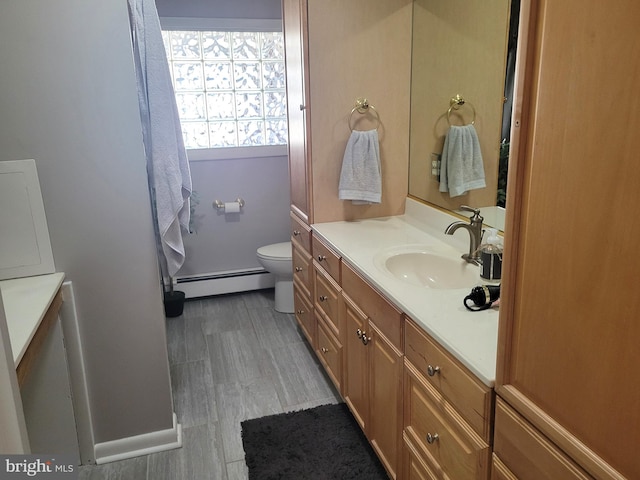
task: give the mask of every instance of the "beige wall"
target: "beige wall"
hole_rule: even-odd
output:
[[[409,112],[411,61],[411,32],[412,0],[388,0],[373,2],[369,0],[308,0],[311,139],[314,222],[319,222],[402,214],[407,193]],[[338,185],[343,155],[350,133],[348,122],[350,113],[357,97],[366,97],[379,113],[381,120],[379,131],[383,181],[382,204],[367,206],[353,206],[350,202],[338,200]],[[358,129],[373,128],[363,122]]]

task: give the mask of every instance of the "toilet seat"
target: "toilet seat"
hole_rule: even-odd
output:
[[[271,260],[276,261],[280,260],[283,261],[291,261],[292,257],[292,251],[291,242],[283,242],[281,243],[273,244],[261,247],[257,249],[257,255],[262,258]]]

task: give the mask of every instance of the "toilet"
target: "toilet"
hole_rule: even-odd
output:
[[[257,249],[257,256],[260,263],[266,270],[275,276],[275,310],[282,313],[294,313],[293,290],[292,255],[292,250],[291,241],[263,246]]]

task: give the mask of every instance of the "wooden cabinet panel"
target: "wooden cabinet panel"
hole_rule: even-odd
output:
[[[522,4],[531,11],[523,25],[527,47],[520,51],[515,107],[516,117],[509,167],[508,202],[500,322],[497,391],[505,400],[590,474],[602,479],[640,478],[640,463],[636,446],[640,445],[640,394],[638,370],[640,363],[640,337],[637,247],[640,225],[627,214],[629,207],[640,203],[637,137],[640,126],[640,110],[636,104],[620,112],[602,92],[614,92],[618,98],[635,97],[640,78],[640,50],[637,21],[640,16],[640,3],[632,0],[617,2],[614,9],[605,2],[569,0],[563,1],[538,0]]]
[[[291,221],[291,238],[295,245],[299,245],[307,254],[311,255],[311,228],[300,219],[297,215],[292,212],[290,213]]]
[[[402,386],[403,356],[401,352],[391,344],[377,328],[370,321],[368,334],[371,339],[367,345],[370,351],[370,381],[370,419],[368,433],[369,438],[372,445],[388,472],[395,478],[400,461],[402,422]]]
[[[340,256],[338,255],[315,236],[312,236],[312,249],[314,261],[318,263],[336,282],[341,283],[340,264]]]
[[[409,439],[405,436],[403,436],[403,451],[402,480],[440,480],[441,477],[438,477],[421,459],[419,453]]]
[[[405,354],[407,358],[425,377],[431,383],[441,392],[448,401],[452,403],[469,424],[488,442],[490,438],[491,431],[493,390],[482,383],[455,360],[450,354],[445,351],[419,327],[414,322],[407,318],[405,326]]]
[[[519,480],[506,466],[494,452],[492,457],[492,461],[491,480]]]
[[[293,276],[297,283],[304,291],[307,298],[311,298],[311,294],[313,285],[312,266],[311,256],[295,244],[292,241],[292,256]]]
[[[310,302],[296,281],[294,281],[294,303],[295,317],[297,322],[300,326],[310,345],[315,349],[316,327],[316,322],[312,306]]]
[[[327,321],[328,325],[333,331],[334,335],[340,336],[340,313],[339,309],[341,301],[341,289],[335,282],[320,269],[315,268],[314,271],[314,282],[315,291],[314,306],[317,312],[323,315],[323,318]]]
[[[490,447],[464,420],[442,396],[415,368],[411,363],[405,360],[404,397],[405,406],[404,408],[405,416],[404,420],[405,432],[421,453],[432,465],[439,476],[453,480],[485,480],[489,478],[490,462]]]
[[[397,309],[372,287],[344,261],[342,270],[343,272],[342,284],[343,288],[354,302],[361,307],[365,315],[372,319],[375,324],[391,343],[402,352],[403,348],[403,317],[401,312]]]
[[[367,316],[347,297],[343,295],[343,305],[345,324],[345,331],[343,335],[345,364],[343,390],[343,396],[356,420],[365,433],[369,420],[369,410],[368,355],[369,351],[361,341],[362,332],[366,332],[368,325]]]
[[[571,459],[542,435],[514,410],[507,405],[504,401],[498,398],[496,404],[496,422],[494,444],[495,453],[514,475],[520,480],[539,480],[543,479],[556,480],[587,480],[593,478],[580,469]]]
[[[311,193],[312,183],[311,178],[310,149],[309,101],[308,80],[307,0],[283,0],[282,4],[285,51],[287,99],[289,171],[290,181],[291,208],[306,223],[312,223]]]
[[[338,391],[342,391],[342,361],[343,357],[342,352],[342,346],[338,340],[327,327],[325,322],[320,316],[316,314],[317,326],[317,354],[326,371],[336,387]]]

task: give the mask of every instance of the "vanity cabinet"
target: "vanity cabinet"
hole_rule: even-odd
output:
[[[291,232],[292,254],[293,281],[294,293],[294,307],[295,317],[301,329],[312,347],[315,348],[316,342],[316,322],[313,309],[313,267],[311,253],[311,231],[310,227],[302,222],[295,214],[291,213]]]
[[[342,269],[344,334],[345,354],[345,365],[343,387],[343,396],[391,478],[397,478],[401,455],[402,399],[402,314],[376,291],[347,264],[343,262]]]
[[[567,457],[589,475],[599,479],[640,479],[640,390],[639,386],[640,338],[637,247],[640,226],[628,209],[640,203],[640,170],[638,166],[637,137],[640,130],[640,110],[636,102],[620,107],[610,96],[635,99],[640,69],[640,48],[637,25],[640,3],[624,0],[614,6],[599,1],[524,1],[516,89],[514,127],[512,136],[502,294],[500,310],[497,392],[499,396],[495,432],[497,457],[519,478],[535,478],[526,474],[526,457],[515,454],[534,444],[546,459]],[[541,474],[538,478],[576,478]]]
[[[407,317],[405,324],[404,395],[404,440],[407,450],[403,465],[405,477],[419,465],[436,478],[459,480],[471,479],[484,480],[489,478],[491,455],[492,390],[480,382],[413,322]]]
[[[342,321],[341,317],[342,291],[339,283],[340,279],[341,261],[340,257],[327,246],[314,236],[312,236],[312,247],[314,254],[313,264],[314,300],[314,306],[317,328],[317,342],[315,348],[316,354],[338,391],[342,392],[343,366],[343,357],[341,337],[343,329],[341,325]]]

